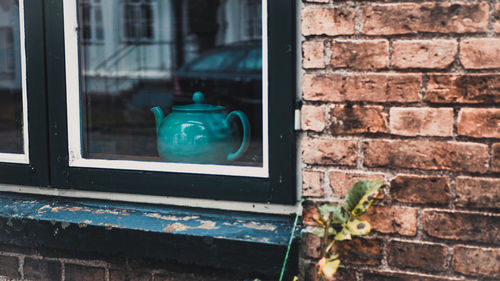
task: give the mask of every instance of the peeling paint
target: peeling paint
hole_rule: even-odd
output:
[[[61,222],[61,227],[63,230],[70,226],[70,223],[63,221],[65,222]]]
[[[255,229],[259,230],[263,230],[274,231],[276,228],[276,226],[269,224],[264,224],[256,222],[250,222],[242,225],[243,227]]]
[[[156,218],[164,220],[173,221],[186,221],[191,220],[198,219],[201,217],[197,216],[187,216],[179,217],[181,216],[162,215],[158,213],[148,213],[144,215],[148,217]]]
[[[163,206],[157,207],[123,203],[101,203],[97,201],[80,199],[76,200],[42,199],[28,201],[19,196],[7,195],[0,193],[0,218],[5,218],[5,224],[9,218],[15,218],[21,222],[30,220],[48,223],[54,236],[62,230],[66,233],[93,226],[109,230],[114,229],[126,229],[136,231],[164,233],[172,233],[200,237],[208,237],[219,240],[245,241],[270,244],[287,245],[291,229],[290,222],[285,218],[278,219],[268,216],[241,213],[237,214],[215,211]],[[71,224],[78,226],[70,229]],[[16,228],[18,224],[13,224]]]
[[[84,228],[88,226],[88,225],[92,223],[93,222],[89,220],[86,220],[82,221],[78,224],[79,228]]]
[[[60,207],[55,207],[51,208],[51,212],[56,213],[65,208],[62,206],[58,206]]]
[[[219,229],[219,227],[216,227],[216,222],[212,221],[200,221],[200,225],[197,227],[194,228],[205,229]]]
[[[163,229],[166,230],[164,231],[171,232],[184,231],[190,228],[186,225],[181,223],[175,223],[170,225],[169,225]]]
[[[39,209],[40,211],[45,209],[49,209],[52,207],[49,205],[45,205],[43,206]]]

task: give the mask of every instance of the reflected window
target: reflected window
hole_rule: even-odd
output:
[[[8,27],[0,27],[0,74],[8,75],[13,74],[14,70],[14,52],[13,47],[12,28]]]
[[[262,13],[262,2],[259,0],[246,0],[245,2],[244,9],[242,13],[243,17],[242,32],[247,40],[256,39],[262,39],[262,22],[259,17]]]
[[[81,0],[82,27],[82,35],[84,43],[90,44],[93,43],[102,43],[104,38],[103,17],[103,13],[102,9],[101,0]]]
[[[154,8],[154,0],[126,0],[121,2],[123,13],[123,41],[130,43],[135,43],[151,41],[154,39],[154,18],[153,14]]]

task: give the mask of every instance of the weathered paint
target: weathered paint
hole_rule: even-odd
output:
[[[0,192],[0,243],[5,243],[38,248],[43,247],[66,249],[101,253],[109,255],[126,255],[135,257],[174,260],[180,263],[193,264],[274,275],[279,274],[288,244],[293,222],[291,217],[200,209],[181,208],[129,203],[117,203],[106,201],[80,200],[76,199],[72,200],[53,197],[27,196]],[[295,272],[296,266],[292,262],[291,269]]]
[[[206,237],[215,237],[222,239],[257,242],[269,244],[286,245],[292,228],[289,218],[262,215],[215,211],[211,210],[197,210],[174,207],[156,207],[124,203],[114,203],[85,200],[50,200],[42,197],[30,200],[16,195],[6,194],[0,194],[0,216],[8,218],[31,219],[39,221],[48,221],[55,225],[59,223],[61,227],[60,233],[73,224],[81,228],[89,226],[102,226],[108,229],[118,228],[184,235]]]

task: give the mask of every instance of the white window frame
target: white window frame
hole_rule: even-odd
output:
[[[269,177],[269,151],[268,128],[268,48],[267,15],[267,0],[262,0],[262,46],[263,50],[262,59],[262,93],[263,99],[262,103],[263,123],[262,141],[263,149],[263,167],[257,167],[226,165],[200,164],[175,163],[125,160],[90,159],[83,158],[82,135],[83,130],[81,121],[80,72],[79,66],[77,4],[77,0],[65,0],[63,4],[64,14],[64,25],[66,64],[66,73],[68,140],[69,166],[74,167],[152,171],[181,173],[254,177],[261,178],[265,178]]]
[[[19,28],[20,36],[19,36],[21,66],[21,81],[22,97],[23,119],[23,147],[24,153],[0,153],[0,162],[9,163],[29,164],[29,152],[28,117],[27,95],[26,76],[26,64],[25,41],[24,14],[24,0],[18,0],[19,6]]]

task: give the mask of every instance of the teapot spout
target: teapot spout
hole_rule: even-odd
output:
[[[158,133],[160,127],[164,118],[164,114],[162,110],[159,106],[158,106],[151,108],[151,110],[155,116],[156,124],[156,132]]]

